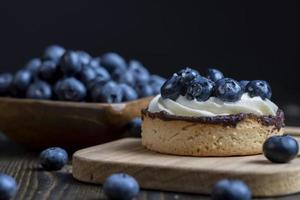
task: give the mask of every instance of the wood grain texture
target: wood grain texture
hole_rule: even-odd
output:
[[[9,174],[16,178],[19,188],[17,195],[13,200],[90,200],[95,200],[97,199],[102,200],[106,199],[103,194],[99,185],[83,183],[74,179],[71,174],[72,166],[69,165],[60,171],[56,172],[47,172],[38,168],[38,157],[36,153],[29,152],[23,149],[18,145],[12,143],[4,142],[3,141],[2,137],[0,137],[0,172]],[[211,198],[205,195],[197,195],[147,190],[142,190],[136,200],[210,200]],[[300,199],[300,194],[277,198],[269,198],[264,200],[289,200]]]
[[[243,179],[250,187],[255,196],[275,196],[295,193],[300,191],[300,159],[295,159],[292,163],[284,164],[274,164],[265,159],[263,155],[236,157],[225,157],[221,158],[213,157],[190,157],[166,155],[149,151],[142,147],[140,139],[124,139],[78,151],[73,156],[73,176],[79,180],[92,183],[102,183],[108,175],[117,172],[124,172],[133,175],[139,182],[143,188],[156,189],[162,190],[209,194],[213,185],[219,180],[223,178]]]
[[[300,136],[300,127],[290,126],[286,126],[285,129],[285,133],[288,134],[296,136]]]
[[[43,148],[51,146],[58,146],[70,149],[77,149],[110,141],[120,138],[124,127],[131,119],[140,115],[140,110],[148,105],[151,97],[125,103],[115,104],[87,103],[51,101],[26,99],[0,98],[0,130],[16,142],[33,148]]]

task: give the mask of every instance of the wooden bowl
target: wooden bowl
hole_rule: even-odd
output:
[[[107,142],[121,137],[125,126],[132,118],[140,116],[141,109],[147,107],[152,97],[145,98],[129,102],[117,104],[93,103],[86,103],[53,101],[9,98],[0,98],[0,129],[3,133],[16,142],[31,148],[38,149],[54,146],[58,146],[73,150],[93,145]]]

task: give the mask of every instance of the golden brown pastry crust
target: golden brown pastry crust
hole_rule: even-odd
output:
[[[282,111],[277,112],[277,116],[256,116],[252,114],[244,114],[230,115],[222,118],[221,116],[215,117],[179,117],[177,118],[166,113],[151,113],[146,110],[142,112],[143,121],[142,128],[142,144],[147,148],[151,150],[163,153],[179,155],[196,156],[222,156],[245,155],[262,154],[262,146],[265,140],[270,136],[283,134],[284,118]]]

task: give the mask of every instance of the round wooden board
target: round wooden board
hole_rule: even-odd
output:
[[[280,196],[300,192],[300,159],[298,158],[287,164],[274,164],[268,161],[263,155],[236,157],[193,157],[166,155],[153,152],[146,150],[141,144],[140,139],[123,139],[112,142],[84,149],[76,152],[73,156],[73,176],[77,179],[85,182],[101,184],[109,174],[120,172],[125,172],[135,177],[139,182],[142,188],[154,189],[170,191],[198,193],[209,194],[214,184],[219,180],[224,178],[239,179],[243,180],[248,184],[252,191],[254,196]]]

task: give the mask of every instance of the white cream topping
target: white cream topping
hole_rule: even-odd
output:
[[[242,113],[250,113],[261,116],[262,115],[270,115],[275,116],[278,108],[273,102],[268,99],[263,100],[261,97],[249,97],[248,93],[244,93],[239,101],[233,102],[224,102],[218,98],[212,97],[205,101],[189,100],[185,97],[181,96],[175,101],[168,99],[162,99],[161,95],[157,95],[149,104],[148,111],[153,113],[163,111],[173,115],[188,116],[205,116],[210,117],[220,115],[226,115]]]

